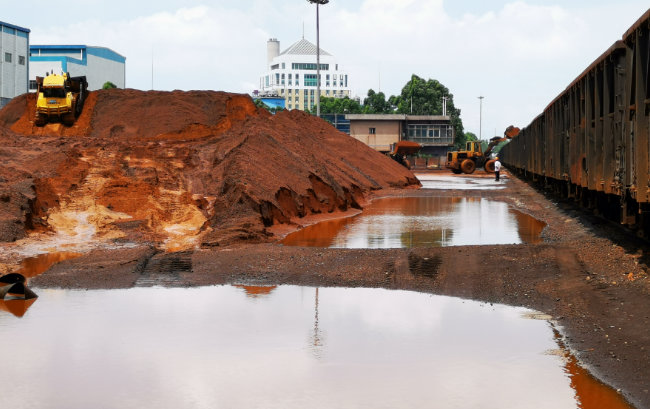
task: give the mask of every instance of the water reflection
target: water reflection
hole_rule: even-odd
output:
[[[21,268],[17,272],[28,278],[34,277],[41,274],[49,269],[53,265],[64,260],[76,258],[81,256],[81,253],[69,252],[53,252],[49,253],[45,253],[24,259],[21,264]]]
[[[10,299],[6,300],[4,299],[0,299],[0,310],[10,313],[19,318],[23,317],[31,305],[35,302],[37,298],[33,298],[29,299]]]
[[[388,198],[375,201],[365,209],[363,213],[355,217],[325,221],[305,228],[289,235],[281,243],[285,245],[294,246],[352,248],[401,248],[406,247],[499,244],[515,244],[523,242],[541,242],[540,234],[546,224],[527,215],[509,208],[507,204],[482,198],[448,197],[408,197],[406,198]]]
[[[25,392],[4,394],[0,399],[4,407],[145,407],[168,408],[188,407],[261,408],[406,407],[411,408],[450,407],[592,409],[580,391],[580,403],[576,399],[576,384],[563,370],[563,358],[543,352],[558,348],[548,322],[521,318],[529,310],[401,291],[366,289],[278,287],[264,297],[253,299],[244,295],[241,288],[223,286],[185,289],[149,288],[103,291],[42,290],[39,307],[17,321],[0,314],[0,349],[13,351],[3,357],[3,365],[13,370],[0,372],[0,382],[5,390]],[[313,353],[314,343],[320,347],[319,356]],[[614,402],[610,408],[626,407]]]
[[[270,294],[278,286],[264,286],[242,285],[233,285],[237,288],[243,289],[248,297],[252,298],[256,298],[266,296]]]

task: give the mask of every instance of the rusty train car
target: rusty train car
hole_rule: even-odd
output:
[[[501,150],[500,156],[504,165],[514,173],[538,183],[564,197],[573,198],[582,205],[607,218],[629,226],[642,235],[650,236],[650,10],[648,10],[628,31],[594,62],[558,96],[514,139]]]

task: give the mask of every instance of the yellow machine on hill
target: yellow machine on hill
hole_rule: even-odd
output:
[[[69,126],[73,124],[81,112],[87,93],[87,85],[86,76],[70,77],[68,72],[61,75],[55,74],[48,75],[45,77],[36,77],[36,81],[38,86],[36,107],[35,122],[36,126],[42,126],[49,122],[61,122],[65,125]]]
[[[492,138],[485,152],[482,151],[481,141],[470,141],[466,142],[466,149],[458,151],[448,151],[446,167],[452,170],[453,173],[458,174],[462,173],[469,174],[473,173],[476,168],[483,167],[487,173],[494,173],[494,161],[496,160],[489,158],[493,148],[503,141],[516,137],[519,133],[520,129],[511,125],[506,130],[503,137],[496,137]]]

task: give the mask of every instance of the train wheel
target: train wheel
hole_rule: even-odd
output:
[[[465,174],[469,174],[473,173],[476,167],[476,166],[475,162],[469,159],[465,159],[461,164],[461,169]]]
[[[494,166],[495,160],[491,159],[492,160],[489,160],[485,163],[484,168],[487,174],[488,173],[493,173],[495,172],[495,168]]]

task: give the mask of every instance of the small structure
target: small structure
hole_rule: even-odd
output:
[[[439,165],[443,164],[448,150],[453,146],[455,133],[449,116],[429,115],[379,114],[349,114],[345,116],[350,122],[350,135],[360,141],[381,152],[390,152],[393,145],[400,141],[409,141],[419,143],[422,147],[420,155],[428,157],[430,161]]]
[[[30,45],[29,74],[29,92],[35,92],[37,88],[36,76],[44,76],[48,73],[60,74],[67,72],[73,77],[85,76],[88,82],[88,91],[101,89],[105,83],[110,81],[119,88],[125,88],[125,57],[108,48],[83,45]]]
[[[28,80],[28,66],[27,61],[29,46],[29,29],[24,28],[0,21],[0,108],[7,104],[10,100],[16,96],[27,92]]]

